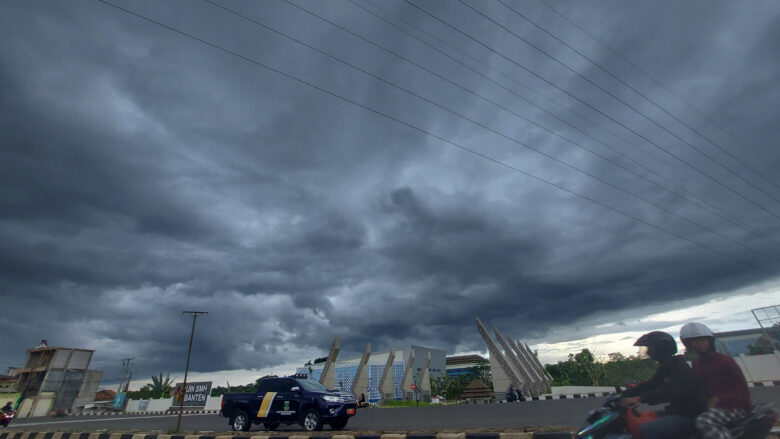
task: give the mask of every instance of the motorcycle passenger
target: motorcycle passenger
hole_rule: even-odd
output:
[[[688,323],[680,329],[680,339],[688,350],[696,353],[696,357],[693,361],[693,371],[704,392],[707,403],[707,408],[696,420],[696,426],[702,439],[729,439],[733,437],[728,429],[729,425],[740,421],[748,416],[752,407],[747,383],[741,370],[732,357],[714,351],[714,334],[706,325],[699,323]]]
[[[1,410],[5,413],[8,413],[13,411],[13,404],[10,400],[5,406],[3,406]]]
[[[695,435],[696,430],[694,420],[704,410],[703,403],[696,390],[693,372],[682,356],[677,356],[677,346],[675,340],[670,334],[659,331],[653,331],[642,336],[633,344],[640,347],[640,352],[645,349],[648,356],[659,364],[656,373],[648,380],[622,393],[625,397],[621,403],[626,407],[641,402],[651,405],[669,403],[664,409],[656,412],[658,418],[642,424],[639,428],[643,439],[665,439],[684,438]]]

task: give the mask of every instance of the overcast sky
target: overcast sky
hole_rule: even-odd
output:
[[[750,308],[780,304],[780,106],[780,2],[668,1],[647,2],[364,0],[303,1],[113,1],[127,12],[94,0],[72,2],[3,1],[0,17],[0,256],[0,367],[21,366],[26,350],[46,337],[51,345],[96,349],[93,367],[106,370],[104,381],[117,380],[122,358],[133,357],[136,377],[183,370],[191,321],[181,310],[209,311],[198,322],[191,366],[201,377],[221,371],[282,369],[325,354],[334,337],[341,337],[343,356],[356,354],[370,341],[375,351],[412,343],[444,349],[448,354],[486,351],[473,318],[533,345],[548,362],[588,346],[631,351],[632,337],[653,328],[675,331],[688,320],[704,319],[717,330],[755,327]]]

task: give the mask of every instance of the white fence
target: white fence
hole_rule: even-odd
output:
[[[776,351],[772,354],[746,356],[744,354],[734,358],[737,363],[740,367],[748,382],[776,381],[780,379],[780,351]]]
[[[173,405],[173,398],[167,398],[165,399],[137,400],[132,399],[128,400],[126,407],[126,412],[142,412],[147,411],[151,412],[158,411],[166,411]],[[204,410],[219,410],[221,407],[222,396],[208,396]],[[146,409],[141,409],[142,405],[142,401],[149,401],[145,408]]]

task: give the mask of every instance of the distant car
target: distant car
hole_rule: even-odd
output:
[[[356,414],[356,402],[354,396],[348,393],[332,391],[315,380],[300,378],[286,377],[284,378],[268,378],[260,380],[257,393],[230,393],[223,395],[221,415],[229,419],[229,423],[234,431],[248,431],[252,424],[263,424],[265,429],[273,431],[281,424],[299,424],[307,431],[316,431],[322,429],[323,424],[329,424],[333,430],[341,430],[347,425],[349,418]]]

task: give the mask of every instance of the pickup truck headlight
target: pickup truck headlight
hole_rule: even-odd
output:
[[[340,402],[340,397],[336,396],[325,395],[327,396],[323,396],[323,398],[325,401],[332,402]]]

